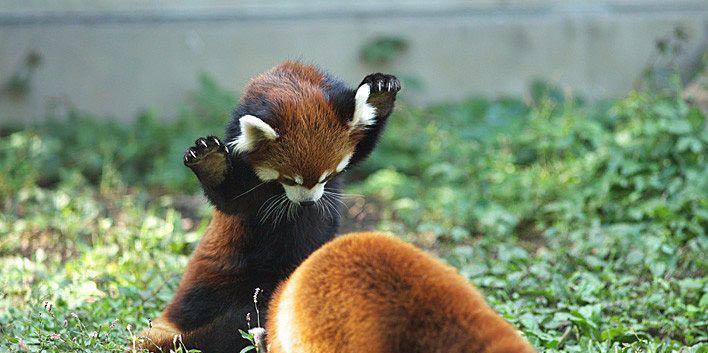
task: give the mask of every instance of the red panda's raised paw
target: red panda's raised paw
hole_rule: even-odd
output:
[[[369,84],[371,94],[382,93],[387,93],[394,94],[401,90],[401,84],[398,78],[392,75],[385,74],[381,73],[375,73],[369,75],[365,77],[360,85]]]
[[[205,159],[209,155],[213,153],[219,153],[228,154],[227,148],[216,136],[210,136],[206,137],[201,137],[195,140],[195,145],[187,149],[184,155],[184,165],[191,166],[197,164]]]
[[[212,184],[220,183],[223,179],[225,173],[227,172],[229,163],[228,158],[228,147],[215,136],[200,137],[195,141],[194,145],[186,150],[183,158],[184,164],[194,171],[202,181]]]
[[[391,112],[393,108],[397,93],[401,88],[401,83],[396,76],[379,73],[374,73],[365,77],[359,87],[355,98],[358,106],[364,103],[376,108],[376,116],[386,118]]]

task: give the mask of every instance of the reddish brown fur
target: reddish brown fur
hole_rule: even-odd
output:
[[[271,168],[289,177],[300,175],[304,180],[303,185],[309,188],[315,185],[324,171],[332,171],[345,156],[353,152],[356,144],[362,137],[361,130],[350,131],[349,125],[338,117],[331,104],[327,99],[323,90],[327,87],[324,76],[313,67],[296,62],[288,61],[271,70],[255,77],[246,88],[244,100],[265,100],[271,104],[275,113],[279,118],[268,122],[280,136],[277,140],[265,142],[258,147],[250,157],[254,166]]]
[[[152,327],[145,331],[140,336],[146,338],[143,347],[152,350],[157,346],[168,352],[172,348],[175,335],[183,335],[183,339],[189,339],[188,335],[193,335],[200,332],[181,332],[180,328],[170,320],[171,311],[175,309],[173,305],[181,303],[188,290],[197,282],[210,284],[216,287],[226,283],[233,282],[233,278],[223,271],[226,265],[223,259],[227,259],[240,250],[239,245],[243,243],[240,238],[245,232],[243,222],[240,217],[225,214],[215,210],[211,221],[206,229],[202,239],[189,262],[181,283],[171,305],[164,310],[161,316],[154,321]],[[205,326],[201,331],[208,331],[211,326]]]
[[[229,282],[233,280],[230,276],[223,276],[223,260],[231,257],[240,250],[239,245],[243,243],[240,238],[245,232],[243,222],[240,217],[225,214],[216,210],[213,213],[213,217],[207,228],[199,245],[195,251],[188,265],[182,281],[188,283],[198,280],[201,282],[207,281],[218,285],[222,281]],[[181,296],[178,290],[176,297]],[[167,311],[171,310],[168,306]]]
[[[394,238],[374,233],[355,233],[334,240],[311,255],[279,289],[273,298],[269,312],[268,329],[270,353],[290,353],[280,345],[281,334],[278,330],[279,309],[285,305],[283,292],[287,290],[293,308],[295,327],[289,326],[300,343],[300,353],[352,353],[356,352],[385,353],[403,352],[408,353],[463,353],[531,353],[536,351],[512,327],[489,307],[480,293],[453,269],[412,246]]]

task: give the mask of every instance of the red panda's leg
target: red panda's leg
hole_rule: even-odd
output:
[[[171,324],[162,318],[157,318],[152,323],[150,327],[142,332],[139,336],[139,340],[134,348],[131,344],[128,351],[130,353],[139,351],[138,349],[146,349],[151,352],[169,352],[181,346],[181,337],[182,333]]]
[[[352,158],[350,164],[354,164],[366,158],[372,151],[385,127],[387,120],[393,109],[397,93],[401,88],[400,82],[395,76],[379,73],[367,75],[360,84],[355,95],[354,109],[354,114],[367,114],[360,111],[372,106],[375,109],[372,117],[362,117],[365,119],[373,119],[372,124],[367,128],[365,136],[361,139],[356,148],[356,152]]]
[[[222,212],[231,213],[234,199],[256,185],[255,175],[247,175],[248,173],[253,174],[248,167],[243,166],[243,161],[229,154],[229,147],[215,136],[209,136],[196,139],[194,146],[187,149],[183,158],[184,164],[192,170],[198,178],[205,194],[211,203]]]

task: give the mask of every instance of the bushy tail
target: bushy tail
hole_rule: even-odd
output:
[[[480,328],[479,335],[480,342],[483,342],[481,353],[538,353],[517,330],[510,324],[491,310],[477,319]]]

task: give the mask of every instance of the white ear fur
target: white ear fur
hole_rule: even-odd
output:
[[[239,136],[228,143],[236,152],[248,152],[253,150],[259,141],[266,140],[273,140],[279,137],[276,131],[272,127],[262,120],[252,115],[243,115],[239,120],[241,132]]]
[[[355,97],[355,108],[352,120],[348,123],[351,129],[369,126],[375,122],[376,112],[376,108],[367,103],[370,93],[371,88],[369,84],[364,84],[358,88]]]

